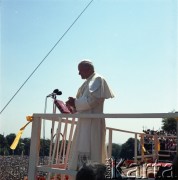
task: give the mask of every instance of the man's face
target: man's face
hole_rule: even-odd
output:
[[[89,67],[88,67],[84,65],[80,64],[78,67],[79,75],[80,75],[82,79],[87,79],[92,73]]]

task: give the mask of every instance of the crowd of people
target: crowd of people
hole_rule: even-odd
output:
[[[158,144],[159,148],[158,148],[160,152],[164,153],[165,152],[170,155],[170,159],[172,156],[173,158],[176,153],[176,145],[177,147],[176,140],[176,131],[173,130],[168,132],[162,130],[160,131],[156,131],[148,129],[147,130],[143,130],[143,131],[146,135],[144,137],[144,146],[146,150],[149,154],[151,154],[154,148],[155,144],[154,139],[154,135],[157,135],[159,141]]]
[[[23,179],[24,176],[27,175],[28,167],[28,163],[29,157],[27,156],[0,156],[0,179],[3,180],[16,180]]]
[[[10,155],[12,156],[0,156],[0,180],[23,180],[25,176],[26,177],[27,177],[28,171],[29,156],[24,156],[14,155],[16,156]],[[41,164],[48,164],[48,157],[40,157],[39,162]],[[41,172],[39,172],[39,175],[41,175]]]
[[[156,131],[148,129],[147,130],[143,130],[144,133],[146,134],[155,135],[155,134],[159,136],[163,135],[164,136],[176,136],[176,131],[174,130],[169,131],[159,130],[161,131],[158,130]]]

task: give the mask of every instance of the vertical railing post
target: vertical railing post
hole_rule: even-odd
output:
[[[144,136],[145,135],[141,134],[141,140],[140,138],[141,148],[141,161],[144,162],[144,148],[145,150],[144,143]]]
[[[177,124],[176,122],[177,126],[177,130],[176,135],[177,133],[176,146],[176,156],[173,161],[174,167],[174,175],[175,177],[178,176],[178,171],[177,173],[178,165],[178,117],[176,117]]]
[[[33,116],[35,117],[33,117],[32,126],[31,137],[30,154],[29,159],[28,176],[28,180],[35,180],[36,178],[36,167],[38,164],[39,158],[40,142],[41,125],[41,118]]]
[[[176,140],[177,144],[176,149],[177,153],[176,154],[178,158],[178,117],[176,118],[177,122],[177,142]]]
[[[155,156],[155,160],[159,160],[159,152],[158,154],[159,149],[158,147],[159,145],[159,141],[158,136],[156,133],[154,136],[154,144]]]
[[[134,161],[136,164],[137,162],[137,145],[138,147],[137,142],[137,133],[135,133],[135,140],[134,147],[135,145],[134,150],[134,158],[135,156]]]
[[[109,129],[109,141],[108,154],[108,158],[111,158],[112,152],[112,129]]]

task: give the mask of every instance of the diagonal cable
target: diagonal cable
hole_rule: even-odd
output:
[[[63,34],[60,38],[50,50],[46,55],[37,66],[28,77],[20,87],[11,98],[7,103],[2,109],[0,112],[0,114],[2,113],[14,98],[23,87],[32,76],[37,70],[40,66],[46,59],[55,48],[64,37],[73,26],[81,16],[91,4],[94,0],[91,0],[83,10],[73,22],[69,27]]]

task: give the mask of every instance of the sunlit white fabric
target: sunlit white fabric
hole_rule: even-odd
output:
[[[76,129],[74,136],[70,154],[68,167],[75,170],[81,166],[81,157],[87,157],[88,160],[103,163],[105,162],[105,121],[104,119],[80,118],[78,121]],[[94,73],[87,79],[79,89],[76,98],[75,103],[76,109],[78,113],[103,113],[103,110],[104,100],[109,98],[113,98],[114,96],[111,90],[107,84],[104,78],[95,73]]]

